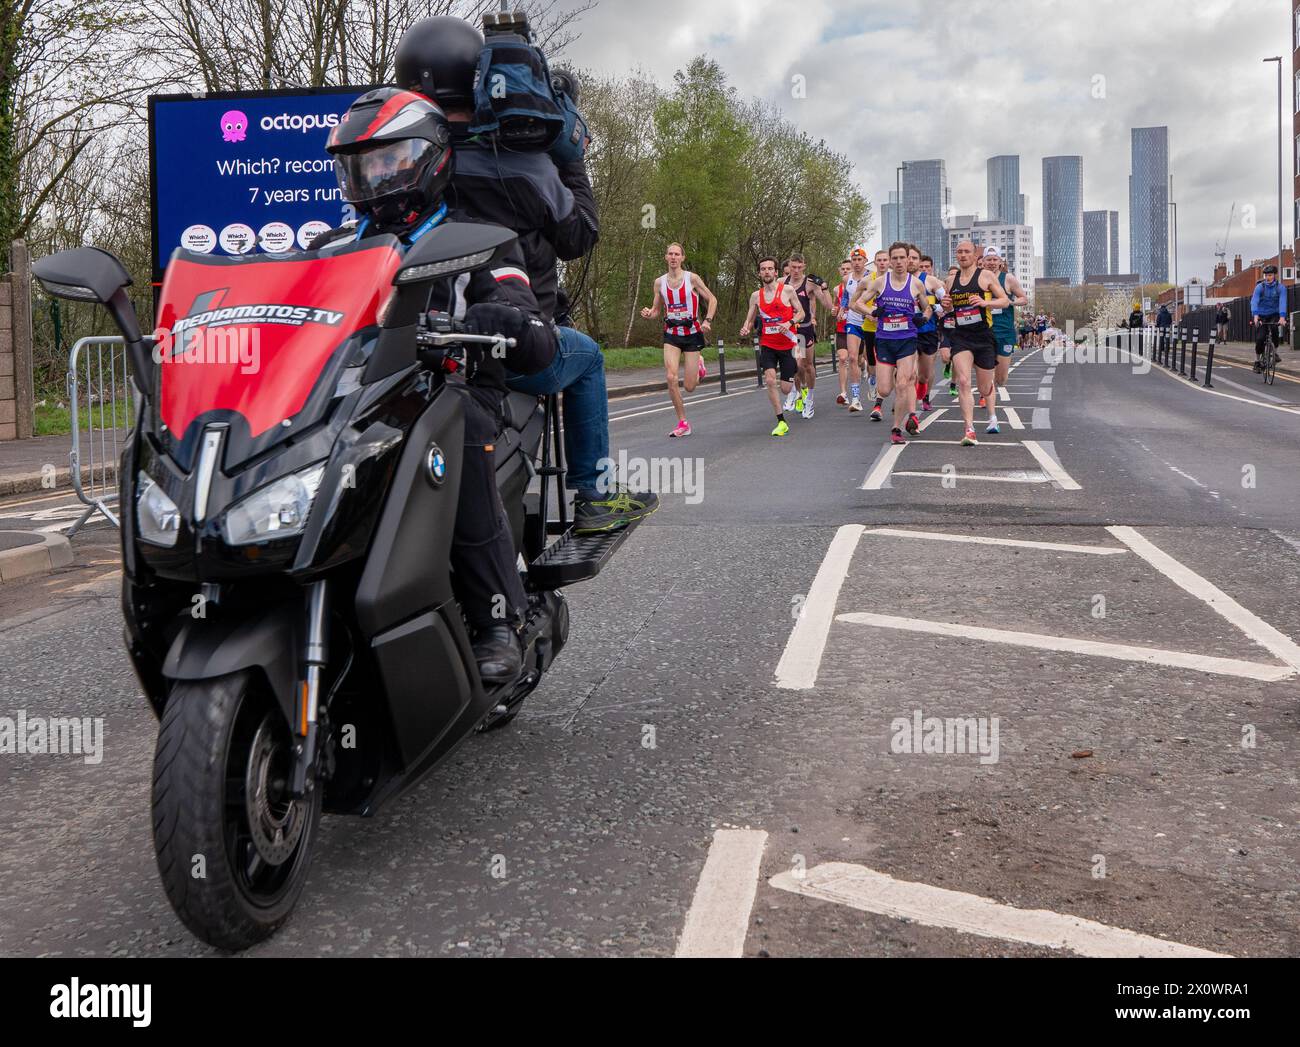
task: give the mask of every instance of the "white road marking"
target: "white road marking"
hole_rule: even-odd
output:
[[[883,449],[860,489],[864,490],[880,490],[886,485],[897,461],[905,449],[905,445],[889,445]]]
[[[1026,428],[1017,410],[1012,407],[1006,407],[1004,410],[1013,430],[1023,430]]]
[[[1053,384],[1054,380],[1054,376],[1049,372],[1042,380],[1041,385],[1045,386],[1049,386]]]
[[[940,408],[933,412],[920,424],[918,432],[923,432],[932,424],[938,421],[944,415],[948,412],[949,408]]]
[[[1243,391],[1275,404],[1287,404],[1289,401],[1283,399],[1261,391],[1246,386],[1219,375],[1215,380]]]
[[[1288,545],[1296,552],[1300,555],[1300,541],[1292,538],[1281,532],[1272,529],[1271,533]]]
[[[807,871],[800,877],[786,871],[768,881],[774,888],[880,915],[934,927],[948,928],[967,934],[1065,950],[1084,956],[1169,958],[1220,957],[1225,955],[1052,911],[1021,909],[978,896],[920,883],[903,881],[874,870],[844,863],[826,863]]]
[[[953,440],[930,439],[923,439],[909,438],[909,444],[928,444],[935,445],[956,446]],[[1022,445],[1017,441],[1006,443],[993,443],[987,441],[978,445],[981,447],[1018,447]]]
[[[777,688],[791,690],[808,690],[814,687],[832,623],[839,594],[851,564],[854,553],[865,529],[864,525],[847,525],[838,530],[819,569],[793,629],[775,673]]]
[[[1040,387],[1037,400],[1049,402],[1053,400],[1053,392],[1051,387]]]
[[[1278,404],[1272,404],[1257,400],[1222,392],[1214,389],[1207,389],[1199,382],[1193,383],[1159,366],[1151,366],[1150,373],[1160,373],[1172,378],[1185,388],[1196,390],[1207,394],[1221,397],[1262,408],[1300,416],[1300,409]],[[1142,361],[1141,357],[1128,354],[1131,361]]]
[[[1015,476],[995,476],[983,474],[956,474],[914,471],[898,471],[893,476],[928,478],[951,479],[956,482],[977,481],[1023,484],[1046,484],[1052,482],[1046,474],[1026,474]]]
[[[868,613],[852,613],[838,616],[837,620],[848,624],[964,639],[1117,660],[1186,669],[1210,674],[1230,676],[1267,682],[1286,680],[1296,675],[1295,668],[1122,644],[905,618]]]
[[[1026,440],[1023,445],[1037,461],[1051,478],[1065,490],[1074,491],[1082,490],[1081,486],[1069,475],[1059,463],[1039,442]]]
[[[767,833],[753,830],[719,830],[715,833],[675,954],[678,958],[738,958],[742,956],[758,882]]]
[[[1161,550],[1131,527],[1113,526],[1106,529],[1139,556],[1185,591],[1204,602],[1258,645],[1263,647],[1290,666],[1295,671],[1300,672],[1300,646],[1292,639],[1258,617],[1214,585]]]
[[[999,397],[1002,402],[1009,402],[1011,398],[1009,391],[1006,387],[998,387],[998,391]]]
[[[896,537],[949,542],[1033,549],[1099,555],[1128,555],[1128,550],[1121,548],[1009,539],[884,528],[867,530],[867,535],[884,535]]]
[[[1036,408],[1033,410],[1032,423],[1032,428],[1036,430],[1049,430],[1052,428],[1050,420],[1050,409],[1046,408]]]

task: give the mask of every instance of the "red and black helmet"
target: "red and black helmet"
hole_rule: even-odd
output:
[[[345,199],[382,229],[401,229],[441,203],[454,169],[450,127],[442,110],[425,96],[391,87],[369,92],[356,100],[330,134],[327,149],[335,158],[338,181]]]

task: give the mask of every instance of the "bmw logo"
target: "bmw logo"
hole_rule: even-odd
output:
[[[445,482],[447,471],[447,463],[444,453],[438,445],[430,445],[426,460],[426,469],[428,478],[434,487],[441,487]]]

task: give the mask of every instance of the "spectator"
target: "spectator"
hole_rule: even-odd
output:
[[[1216,312],[1217,341],[1221,344],[1226,343],[1229,339],[1229,327],[1231,320],[1231,313],[1226,305],[1220,305]]]

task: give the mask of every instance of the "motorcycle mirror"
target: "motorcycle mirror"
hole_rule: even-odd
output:
[[[453,222],[436,228],[418,240],[407,254],[394,279],[396,285],[405,286],[474,271],[485,267],[504,255],[516,240],[516,235],[504,227],[488,224]]]
[[[47,293],[54,297],[107,305],[118,291],[131,285],[133,281],[119,260],[109,252],[93,247],[83,247],[46,256],[33,263],[31,272]]]

